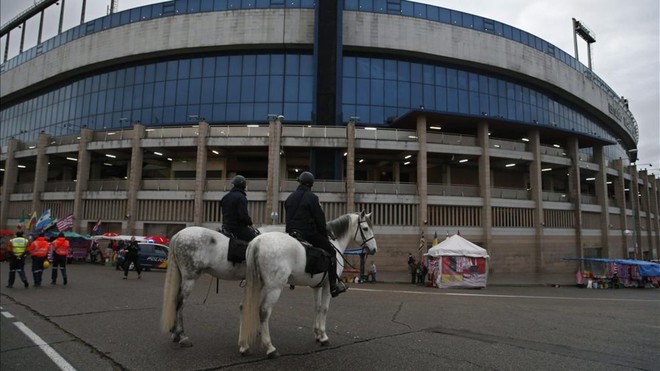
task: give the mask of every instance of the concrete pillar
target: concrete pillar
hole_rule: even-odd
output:
[[[653,255],[654,246],[654,242],[652,224],[653,226],[652,220],[653,212],[651,209],[651,194],[649,184],[650,186],[649,178],[647,169],[640,172],[640,177],[642,181],[641,198],[641,206],[640,210],[644,210],[646,213],[646,217],[644,225],[646,232],[646,236],[643,240],[643,244],[640,245],[641,251],[648,251],[651,256]],[[643,254],[639,257],[642,259],[644,258]]]
[[[660,179],[657,179],[653,176],[650,177],[651,195],[651,209],[655,217],[652,226],[652,232],[654,233],[655,241],[654,248],[652,251],[652,259],[656,260],[660,259]]]
[[[575,253],[577,257],[583,257],[582,240],[582,233],[581,194],[580,183],[579,152],[578,141],[576,137],[569,137],[567,141],[567,152],[572,162],[569,171],[569,192],[570,200],[573,204],[574,208],[575,228],[576,232]]]
[[[198,136],[196,140],[197,144],[196,164],[195,165],[196,170],[195,189],[194,207],[193,214],[193,225],[202,226],[204,207],[203,198],[206,185],[207,159],[207,141],[210,131],[209,124],[205,121],[198,121]]]
[[[428,204],[427,195],[428,191],[427,176],[427,139],[426,116],[425,114],[420,114],[417,118],[416,126],[419,148],[417,166],[417,179],[419,203],[418,215],[419,219],[418,223],[420,227],[420,234],[423,234],[428,239],[427,226],[428,228]]]
[[[494,253],[491,245],[492,237],[492,233],[491,182],[490,154],[489,135],[488,136],[489,128],[487,121],[482,121],[478,123],[477,134],[477,142],[483,152],[479,159],[479,179],[480,195],[483,201],[482,212],[482,219],[481,221],[483,233],[483,247],[488,250],[491,257]]]
[[[137,213],[137,194],[141,187],[143,160],[143,150],[141,146],[141,139],[144,138],[145,132],[145,126],[139,123],[135,123],[133,126],[133,132],[131,158],[128,183],[127,201],[127,205],[125,217],[127,221],[127,234],[136,235],[136,223],[139,219]]]
[[[542,171],[540,135],[539,130],[535,129],[528,134],[530,147],[533,156],[533,160],[530,165],[529,172],[530,179],[531,197],[535,204],[534,213],[535,242],[534,259],[536,266],[536,272],[541,273],[544,266],[544,252],[543,248],[544,230],[544,215],[542,193]]]
[[[15,153],[18,147],[19,141],[13,137],[8,143],[6,156],[5,167],[2,186],[3,190],[0,196],[0,225],[2,229],[13,230],[8,226],[9,202],[10,195],[14,193],[15,186],[17,182],[18,173],[17,166],[18,164],[15,158]],[[26,217],[30,215],[33,210],[27,210],[28,215]]]
[[[355,156],[356,130],[354,120],[349,120],[347,127],[347,144],[346,167],[346,175],[345,179],[346,189],[346,212],[354,212],[355,211]]]
[[[634,254],[634,258],[641,259],[641,252],[642,242],[641,231],[640,200],[639,175],[636,166],[630,166],[632,179],[630,190],[631,194],[631,201],[633,213],[633,224],[631,229],[633,232],[633,237],[634,244],[633,248]]]
[[[609,207],[609,200],[607,192],[607,163],[603,151],[603,145],[597,145],[593,147],[594,159],[598,167],[598,171],[595,176],[595,181],[594,179],[596,195],[598,202],[601,207],[600,227],[601,245],[604,257],[605,258],[609,258],[613,256],[613,254],[610,250],[609,237],[610,224]]]
[[[42,132],[38,137],[37,146],[37,151],[32,201],[32,210],[36,211],[38,216],[43,212],[42,208],[41,195],[45,190],[45,186],[48,178],[48,156],[45,152],[50,141],[50,137],[45,133]]]
[[[272,224],[280,224],[279,205],[280,182],[281,166],[281,134],[282,130],[281,125],[282,125],[280,117],[270,119],[269,126],[269,146],[268,167],[267,194],[266,205],[264,219]]]
[[[617,172],[617,177],[614,182],[614,187],[616,202],[620,212],[619,216],[620,220],[620,228],[622,235],[622,244],[621,249],[618,253],[614,252],[612,256],[614,258],[627,258],[627,250],[630,243],[629,238],[626,234],[628,227],[626,212],[627,205],[625,187],[625,175],[623,165],[623,161],[619,160],[615,160],[613,165]]]
[[[72,227],[72,230],[77,233],[81,233],[86,230],[86,227],[81,225],[81,220],[83,213],[83,194],[87,189],[90,176],[91,162],[91,153],[87,150],[88,143],[93,140],[93,130],[85,128],[82,128],[80,132],[80,138],[78,150],[78,156],[75,191],[74,199],[73,216],[74,223]]]

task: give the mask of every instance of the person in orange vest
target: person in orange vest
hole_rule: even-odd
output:
[[[51,284],[55,286],[57,279],[57,272],[58,266],[62,272],[63,284],[67,285],[68,281],[67,279],[66,264],[68,256],[69,248],[69,241],[65,238],[63,233],[61,231],[57,238],[52,242],[53,248],[54,246],[53,262],[51,278]]]
[[[35,287],[40,287],[41,285],[43,270],[44,262],[46,259],[50,249],[50,243],[45,239],[43,231],[38,236],[32,243],[28,248],[28,252],[30,253],[32,261],[32,269],[34,284]]]
[[[29,287],[29,284],[26,278],[24,270],[25,260],[27,253],[26,249],[29,241],[23,237],[23,232],[19,229],[16,233],[16,237],[10,240],[8,246],[8,251],[10,263],[8,285],[5,287],[12,288],[15,280],[16,271],[17,272],[24,284],[25,289]]]

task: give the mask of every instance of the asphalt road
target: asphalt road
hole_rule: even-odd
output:
[[[327,323],[331,346],[317,346],[312,332],[313,314],[311,289],[299,287],[292,291],[285,289],[271,317],[271,337],[281,356],[278,360],[267,360],[263,349],[245,358],[238,352],[239,305],[243,291],[238,282],[220,281],[218,295],[215,280],[206,275],[200,279],[184,311],[185,329],[194,346],[182,349],[159,330],[164,271],[145,272],[139,281],[133,271],[127,280],[121,280],[122,274],[111,267],[81,263],[69,265],[69,286],[50,286],[49,269],[42,288],[5,288],[9,263],[1,263],[0,369],[4,371],[37,369],[44,370],[72,369],[83,370],[209,370],[220,369],[243,370],[476,370],[660,370],[660,289],[589,290],[570,287],[490,287],[480,290],[443,290],[409,285],[384,283],[353,285],[348,292],[332,300]],[[20,322],[44,341],[39,345],[22,332]],[[57,364],[45,353],[60,354],[64,363]]]

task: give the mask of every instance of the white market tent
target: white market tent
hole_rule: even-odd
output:
[[[449,237],[440,243],[432,247],[426,255],[439,259],[438,267],[438,271],[435,279],[437,287],[444,288],[450,287],[459,288],[477,288],[486,287],[487,277],[487,260],[489,257],[487,250],[482,248],[457,234]]]

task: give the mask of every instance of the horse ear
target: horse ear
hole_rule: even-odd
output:
[[[362,210],[360,214],[361,217],[364,217],[365,215],[365,210]]]
[[[366,218],[369,218],[369,220],[372,214],[373,213],[371,213],[367,214],[366,213]]]

